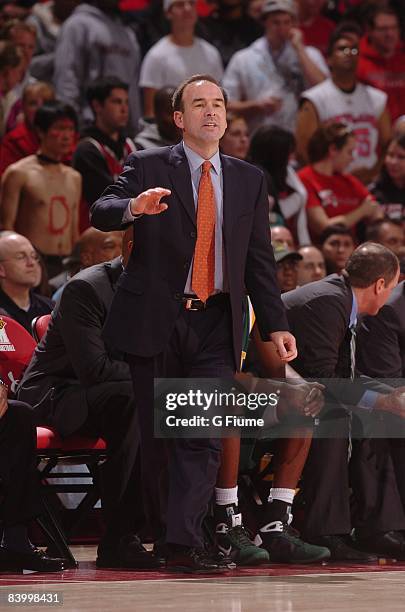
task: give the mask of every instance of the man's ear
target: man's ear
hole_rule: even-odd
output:
[[[179,128],[182,129],[184,128],[183,119],[183,113],[180,111],[174,111],[174,113],[173,117],[175,125]]]
[[[92,257],[90,252],[88,251],[82,251],[80,255],[80,260],[83,268],[84,267],[88,267],[92,265]]]
[[[385,281],[384,278],[379,278],[375,283],[375,290],[376,294],[378,294],[383,291],[386,287]]]
[[[0,279],[2,279],[6,277],[6,273],[3,265],[0,262]]]

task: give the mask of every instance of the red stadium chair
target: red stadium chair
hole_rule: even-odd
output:
[[[68,546],[68,541],[72,535],[100,498],[98,466],[106,457],[106,445],[103,439],[91,438],[80,436],[71,436],[66,439],[62,439],[57,432],[45,427],[37,427],[37,455],[40,462],[46,465],[40,471],[41,479],[47,481],[43,489],[44,494],[43,498],[51,524],[47,527],[53,532],[53,547],[52,552],[63,556],[71,567],[78,566]],[[53,493],[73,493],[85,493],[85,496],[75,510],[73,520],[68,530],[61,531],[56,509],[52,507]],[[43,315],[33,320],[32,325],[33,335],[39,342],[45,334],[52,315]],[[66,474],[52,471],[56,466],[65,463],[72,465],[86,465],[89,471],[89,475],[80,471]],[[68,484],[62,484],[57,481],[67,477],[77,482]],[[85,482],[90,475],[92,479],[92,485]]]
[[[15,394],[18,382],[21,378],[22,374],[29,363],[36,345],[35,341],[29,333],[16,321],[9,317],[4,315],[0,315],[0,376],[5,383],[9,386],[9,397],[13,398]]]
[[[68,540],[71,535],[100,498],[98,479],[98,466],[106,457],[106,446],[104,440],[73,435],[64,441],[58,433],[47,427],[37,427],[37,446],[38,472],[42,483],[41,490],[41,497],[45,511],[44,517],[37,520],[50,541],[51,551],[66,560],[66,566],[77,567],[77,563],[69,549]],[[9,396],[14,397],[17,385],[30,361],[36,345],[34,338],[18,323],[9,317],[0,315],[0,376],[9,386]],[[55,502],[55,494],[63,492],[85,493],[85,497],[73,512],[74,518],[67,534],[62,528]],[[45,333],[52,315],[44,315],[33,320],[33,332],[39,341]],[[77,472],[71,473],[53,472],[54,466],[63,464],[86,465],[90,473]],[[53,484],[67,477],[78,482],[73,484]],[[83,482],[92,476],[93,484]]]
[[[40,316],[34,318],[31,324],[32,329],[32,333],[36,341],[39,343],[42,338],[45,334],[48,326],[51,319],[51,314],[48,314]]]

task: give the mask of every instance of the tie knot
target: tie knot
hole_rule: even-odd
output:
[[[207,160],[203,162],[202,167],[202,173],[209,173],[212,166],[211,162]]]

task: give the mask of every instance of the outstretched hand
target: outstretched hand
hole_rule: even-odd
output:
[[[168,189],[157,187],[146,190],[131,200],[131,213],[134,215],[146,214],[147,215],[154,215],[159,214],[167,209],[168,205],[165,203],[160,201],[162,197],[169,196],[172,192]]]

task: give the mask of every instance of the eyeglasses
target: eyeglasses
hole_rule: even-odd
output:
[[[12,257],[4,259],[1,259],[0,262],[15,261],[22,261],[27,262],[28,260],[32,260],[36,262],[40,262],[40,256],[37,252],[33,252],[31,253],[18,253]]]
[[[335,50],[337,53],[348,56],[350,55],[357,56],[359,53],[359,49],[356,47],[349,47],[345,46],[347,47],[337,47]]]

